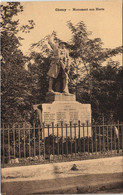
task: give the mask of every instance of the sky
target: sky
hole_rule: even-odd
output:
[[[28,34],[19,34],[25,39],[22,43],[21,49],[26,55],[29,51],[29,49],[31,44],[37,42],[47,35],[51,34],[54,31],[56,31],[59,38],[64,41],[70,41],[71,37],[71,32],[66,24],[70,19],[73,24],[77,24],[78,22],[83,21],[86,26],[88,31],[92,31],[90,38],[97,38],[97,37],[101,38],[105,48],[114,48],[122,45],[122,0],[103,0],[101,1],[66,1],[62,2],[57,1],[53,2],[21,2],[24,8],[23,14],[19,14],[20,24],[27,24],[27,20],[33,19],[35,23],[34,29]],[[64,9],[64,11],[56,11],[59,9]],[[78,9],[83,9],[83,11],[77,10]],[[76,11],[72,11],[75,7]],[[93,8],[95,10],[89,10]],[[119,56],[119,57],[121,61],[121,56]]]

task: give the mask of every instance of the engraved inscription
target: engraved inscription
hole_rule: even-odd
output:
[[[44,113],[44,122],[47,123],[55,122],[55,113],[45,112]]]
[[[66,112],[57,112],[57,119],[56,119],[58,123],[62,121],[66,123],[67,122],[66,117]]]
[[[73,123],[78,124],[78,120],[79,121],[82,123],[86,123],[87,119],[90,123],[91,117],[91,110],[89,106],[87,105],[82,105],[78,103],[74,103],[72,104],[64,102],[65,103],[54,103],[50,105],[48,104],[47,106],[46,103],[43,107],[43,118],[42,116],[43,122],[48,123],[54,122],[54,124],[60,123],[62,120],[64,124],[65,123],[69,124],[70,120]]]
[[[78,122],[79,118],[78,117],[78,112],[71,112],[69,113],[70,115],[70,121],[73,121],[74,123]]]

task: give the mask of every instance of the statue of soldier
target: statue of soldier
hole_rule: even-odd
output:
[[[69,53],[67,49],[66,48],[66,43],[64,42],[60,42],[59,45],[55,44],[53,39],[53,35],[50,35],[48,38],[48,42],[53,51],[53,57],[50,66],[50,68],[47,74],[48,74],[49,78],[49,87],[48,91],[54,93],[53,87],[54,81],[55,79],[56,81],[59,76],[62,80],[62,87],[61,92],[64,93],[69,93],[68,86],[68,81],[69,65]]]

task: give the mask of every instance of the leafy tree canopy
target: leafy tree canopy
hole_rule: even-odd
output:
[[[18,37],[17,34],[20,30],[24,32],[28,30],[28,31],[34,27],[34,21],[30,20],[28,25],[24,26],[20,26],[19,24],[19,20],[15,20],[14,16],[23,11],[23,8],[20,3],[13,3],[9,2],[2,5],[1,6],[1,42],[2,46],[1,53],[2,54],[1,67],[2,75],[1,80],[2,86],[1,90],[2,92],[1,96],[2,102],[2,121],[7,122],[22,121],[25,117],[25,119],[28,118],[30,107],[31,100],[30,100],[32,96],[30,93],[29,88],[30,76],[28,72],[26,71],[24,67],[26,62],[27,62],[27,58],[23,55],[22,51],[19,49],[21,37]]]

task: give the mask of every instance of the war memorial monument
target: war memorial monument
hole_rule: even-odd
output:
[[[38,104],[33,106],[34,109],[37,110],[41,125],[43,123],[46,125],[51,125],[52,123],[55,125],[63,123],[63,125],[68,124],[78,124],[78,120],[80,123],[85,125],[84,134],[84,136],[80,128],[80,137],[87,136],[91,136],[91,127],[86,127],[87,121],[89,125],[90,123],[91,125],[91,105],[89,104],[83,104],[76,101],[76,99],[75,94],[73,94],[69,93],[68,84],[68,75],[70,66],[69,59],[69,54],[66,48],[66,43],[64,42],[60,42],[58,47],[57,45],[53,43],[53,37],[49,35],[49,40],[48,42],[53,51],[54,55],[48,72],[49,80],[49,88],[47,93],[46,94],[45,103]],[[70,133],[68,129],[68,134]]]

